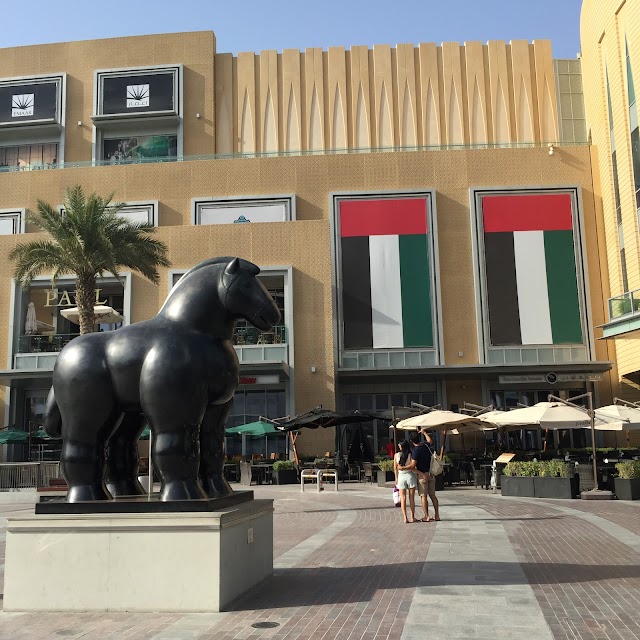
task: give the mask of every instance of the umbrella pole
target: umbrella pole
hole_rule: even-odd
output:
[[[548,439],[549,431],[548,429],[545,429],[545,439],[543,449],[544,452],[546,452],[547,448]]]
[[[445,430],[444,432],[444,436],[443,441],[440,452],[440,460],[444,459],[443,458],[444,451],[446,444],[448,430]]]
[[[392,422],[393,432],[394,450],[394,454],[395,456],[395,452],[398,450],[397,441],[397,430],[396,426],[397,422],[396,418],[395,407],[393,404],[391,409],[392,413]]]
[[[296,444],[295,444],[297,436],[294,435],[293,431],[290,431],[289,434],[295,461],[296,465],[299,465],[299,460],[297,451]]]
[[[628,430],[626,430],[626,438],[627,448],[630,448],[630,431]]]
[[[590,424],[591,428],[592,448],[593,467],[594,483],[594,489],[597,490],[598,488],[597,473],[596,450],[595,425],[595,416],[593,406],[593,396],[591,391],[587,392],[589,410]]]

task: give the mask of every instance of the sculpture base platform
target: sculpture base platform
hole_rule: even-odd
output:
[[[36,514],[84,514],[149,513],[182,513],[215,511],[253,500],[254,496],[253,491],[239,491],[223,497],[199,500],[160,501],[158,493],[139,496],[127,496],[101,501],[93,501],[70,503],[66,502],[64,498],[38,503],[35,509]]]
[[[4,611],[77,611],[218,612],[234,599],[270,575],[273,569],[273,500],[261,499],[247,501],[212,511],[137,513],[41,513],[29,516],[9,518],[7,524],[4,593]]]

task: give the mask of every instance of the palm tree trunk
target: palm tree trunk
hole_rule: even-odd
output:
[[[80,328],[80,334],[83,335],[94,331],[95,317],[94,312],[95,296],[96,280],[95,276],[78,276],[76,283],[76,304],[79,310]]]

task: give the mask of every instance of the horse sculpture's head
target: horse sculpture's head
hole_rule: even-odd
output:
[[[265,331],[269,330],[280,321],[280,313],[276,304],[264,286],[256,276],[260,273],[260,268],[250,262],[235,257],[227,265],[222,275],[222,283],[225,290],[224,298],[227,311],[235,318],[243,318],[260,330]]]

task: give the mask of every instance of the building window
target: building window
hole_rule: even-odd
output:
[[[638,126],[638,113],[630,58],[628,44],[625,40],[626,54],[626,65],[629,111],[629,117],[631,137],[631,144],[632,160],[634,176],[634,185],[636,204],[636,210],[640,209],[640,134]]]
[[[283,222],[295,220],[295,195],[290,195],[236,199],[195,198],[192,202],[192,222],[197,225]]]
[[[54,143],[47,143],[45,144],[32,144],[0,147],[0,171],[4,168],[28,170],[52,168],[58,163],[58,144]]]
[[[113,164],[141,161],[156,161],[160,159],[177,159],[177,135],[150,135],[148,136],[133,136],[114,138],[105,138],[103,144],[103,160]]]
[[[624,246],[624,233],[623,228],[617,164],[617,158],[615,144],[615,136],[613,118],[608,72],[605,68],[608,117],[610,130],[610,138],[611,160],[613,183],[615,215],[618,232],[621,278],[623,291],[628,291],[628,280],[627,269]]]
[[[0,235],[10,235],[24,233],[25,217],[24,210],[0,210]]]

